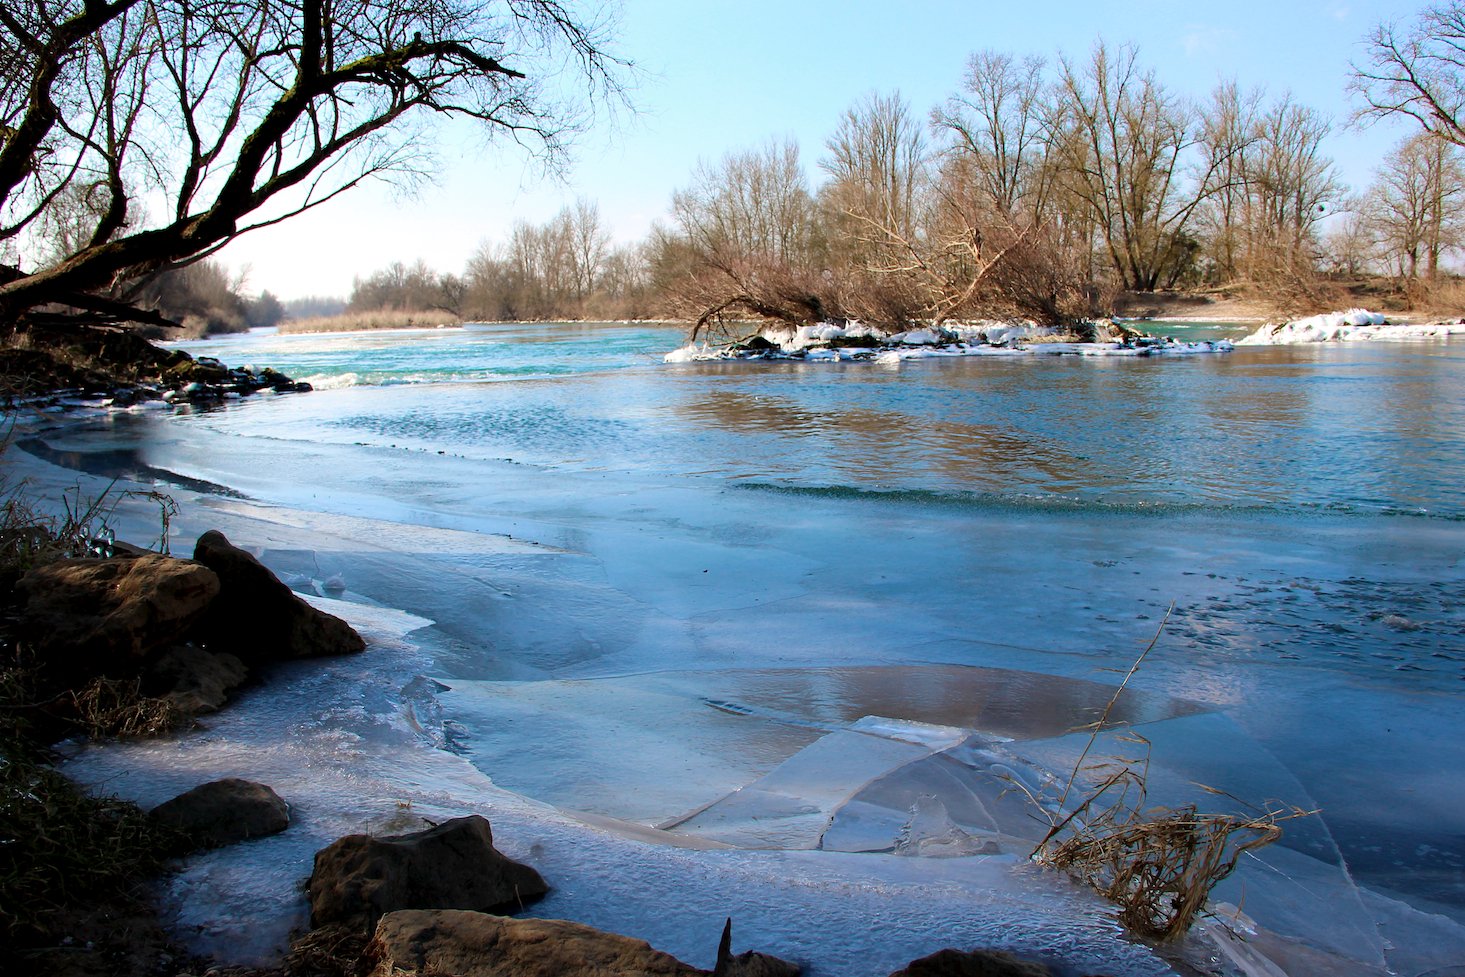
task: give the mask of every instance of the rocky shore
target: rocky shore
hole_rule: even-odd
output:
[[[78,399],[118,407],[158,404],[192,403],[206,405],[260,393],[309,392],[310,387],[268,367],[257,369],[251,366],[229,367],[210,357],[195,358],[183,350],[162,348],[126,329],[97,326],[13,328],[0,342],[0,408],[47,406]]]
[[[636,939],[565,920],[514,918],[555,884],[496,850],[489,821],[471,814],[399,836],[346,835],[318,852],[307,885],[311,927],[297,935],[280,965],[262,970],[188,958],[168,937],[138,877],[128,891],[70,891],[50,912],[23,925],[3,906],[13,973],[260,977],[432,975],[436,977],[633,977],[637,975],[793,977],[800,966],[756,951],[733,954],[731,917],[723,931],[713,971],[697,969]],[[8,760],[39,744],[78,734],[153,734],[185,728],[198,717],[226,706],[235,689],[266,678],[271,662],[361,653],[366,643],[346,622],[316,609],[286,587],[249,552],[212,530],[200,536],[189,560],[117,545],[101,556],[43,559],[4,580],[4,659],[7,687],[24,670],[25,693],[6,702],[8,734],[2,749]],[[167,871],[171,860],[290,829],[290,802],[265,784],[227,778],[197,786],[145,813],[108,801],[157,854],[156,860],[136,862],[133,872]],[[996,950],[947,950],[913,962],[897,973],[910,976],[975,975],[1041,977],[1050,969]],[[29,837],[15,837],[0,852],[0,858],[24,859]],[[12,814],[27,801],[8,785],[5,805]],[[21,835],[22,821],[7,817],[9,831]]]

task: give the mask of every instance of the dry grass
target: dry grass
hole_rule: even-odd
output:
[[[109,737],[130,738],[156,736],[178,727],[187,717],[169,700],[144,695],[141,691],[141,679],[115,679],[98,676],[83,689],[69,692],[75,711],[86,733],[94,739]]]
[[[396,329],[456,327],[462,324],[462,320],[457,316],[441,311],[415,311],[385,309],[367,312],[343,313],[338,315],[285,320],[278,325],[278,332],[287,334],[339,332],[384,329]]]
[[[159,871],[174,840],[133,804],[110,798],[91,798],[44,763],[29,745],[16,738],[11,730],[0,729],[0,942],[13,947],[41,944],[57,937],[53,922],[71,906],[136,894],[141,884]]]
[[[1159,639],[1169,618],[1168,611],[1153,639],[1130,668],[1098,720],[1077,730],[1091,733],[1055,804],[1045,805],[1031,793],[1027,794],[1049,822],[1049,830],[1031,854],[1036,862],[1064,870],[1119,906],[1119,920],[1138,935],[1164,943],[1181,938],[1204,909],[1211,890],[1234,870],[1242,855],[1277,841],[1283,834],[1281,822],[1312,813],[1275,803],[1259,809],[1231,800],[1247,810],[1237,813],[1208,813],[1191,803],[1180,807],[1147,806],[1150,742],[1130,729],[1118,740],[1141,747],[1138,757],[1089,759],[1100,735],[1122,726],[1109,720],[1121,695]],[[1203,791],[1220,798],[1230,796],[1202,786]]]
[[[85,907],[106,906],[110,912],[134,901],[177,843],[173,833],[159,827],[134,805],[111,798],[92,798],[53,769],[34,721],[54,719],[53,710],[70,704],[72,721],[93,735],[148,735],[169,726],[177,718],[169,704],[139,695],[140,682],[97,678],[80,690],[61,690],[47,675],[46,664],[10,631],[9,615],[0,615],[0,944],[13,949],[24,965],[33,950],[44,953],[72,930]],[[59,514],[48,512],[18,484],[0,482],[0,607],[13,600],[12,585],[30,567],[65,557],[110,555],[116,543],[108,521],[122,495],[105,491],[99,499],[85,501],[78,490],[62,497]],[[162,506],[164,542],[169,518],[176,508],[168,497],[145,492]]]
[[[333,924],[312,930],[293,940],[285,960],[288,973],[295,977],[355,977],[365,971],[365,955],[372,937],[358,927]]]

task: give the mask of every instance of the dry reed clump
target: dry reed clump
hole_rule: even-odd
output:
[[[1114,757],[1092,762],[1088,759],[1100,734],[1120,727],[1109,719],[1121,694],[1159,638],[1169,617],[1168,611],[1153,639],[1131,667],[1097,721],[1078,728],[1091,734],[1052,811],[1029,793],[1051,827],[1030,856],[1037,862],[1064,870],[1119,906],[1119,920],[1138,935],[1164,943],[1182,938],[1205,907],[1210,891],[1235,869],[1242,855],[1277,841],[1283,834],[1281,822],[1314,812],[1275,804],[1241,813],[1207,813],[1192,803],[1178,807],[1146,806],[1150,742],[1132,731],[1119,737],[1120,741],[1142,746],[1142,756],[1131,758]],[[1094,781],[1076,804],[1068,805],[1081,779]],[[1217,797],[1230,797],[1222,792],[1201,786],[1202,791]]]
[[[115,679],[98,676],[84,688],[70,693],[75,712],[87,735],[94,739],[109,737],[130,738],[155,736],[177,728],[187,717],[169,700],[145,695],[141,692],[141,679]]]
[[[358,927],[339,924],[331,924],[307,932],[292,941],[285,960],[287,971],[293,977],[355,977],[365,971],[366,956],[372,937]]]
[[[278,325],[279,333],[312,333],[357,331],[379,329],[396,329],[456,327],[462,324],[462,319],[455,315],[440,311],[382,309],[364,312],[344,313],[337,315],[285,320]]]

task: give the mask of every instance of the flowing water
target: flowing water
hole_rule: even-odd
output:
[[[70,765],[75,775],[153,803],[209,773],[243,773],[296,790],[299,827],[244,854],[209,855],[173,885],[181,921],[202,948],[269,951],[303,912],[294,883],[331,833],[484,810],[505,848],[537,863],[557,890],[533,911],[630,932],[705,966],[723,914],[736,916],[738,943],[805,960],[816,974],[880,974],[946,944],[998,944],[1118,975],[1167,971],[1147,949],[1124,941],[1102,907],[1059,879],[1024,866],[1035,814],[1002,787],[1067,773],[1122,674],[1165,625],[1117,709],[1150,743],[1152,801],[1205,799],[1196,782],[1248,801],[1315,809],[1220,892],[1272,932],[1379,972],[1442,973],[1465,958],[1465,713],[1465,345],[1430,343],[1264,348],[1174,358],[984,357],[875,363],[661,363],[680,335],[654,324],[512,324],[412,332],[231,338],[188,345],[191,351],[309,378],[316,393],[239,400],[222,409],[67,415],[21,439],[42,484],[87,475],[162,486],[184,505],[174,540],[218,525],[304,593],[331,595],[373,642],[362,660],[293,668],[199,732],[160,744],[82,750]],[[1224,324],[1166,324],[1186,340],[1236,334]],[[126,503],[117,516],[137,538],[150,531],[145,508]]]

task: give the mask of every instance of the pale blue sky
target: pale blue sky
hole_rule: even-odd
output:
[[[437,270],[458,272],[481,239],[503,239],[516,217],[541,223],[579,194],[597,200],[617,240],[637,240],[666,209],[672,190],[685,184],[696,162],[783,136],[798,140],[811,173],[841,113],[865,92],[899,90],[922,114],[957,90],[968,54],[984,48],[1053,58],[1059,51],[1082,58],[1100,36],[1111,44],[1136,43],[1142,59],[1174,91],[1200,98],[1226,78],[1276,94],[1289,89],[1298,101],[1334,115],[1337,124],[1327,146],[1345,182],[1356,188],[1366,185],[1379,158],[1407,130],[1385,124],[1361,132],[1346,125],[1351,105],[1345,90],[1349,61],[1361,55],[1360,41],[1375,22],[1412,17],[1424,0],[1236,0],[1208,5],[1163,0],[1026,2],[979,0],[818,0],[625,0],[617,49],[643,70],[632,96],[638,114],[610,121],[579,138],[564,182],[548,181],[522,151],[506,145],[489,149],[449,133],[438,150],[444,164],[435,181],[408,200],[386,187],[364,187],[305,217],[237,241],[220,256],[234,268],[249,267],[248,289],[269,289],[284,297],[348,293],[353,279],[397,260],[424,259]]]

